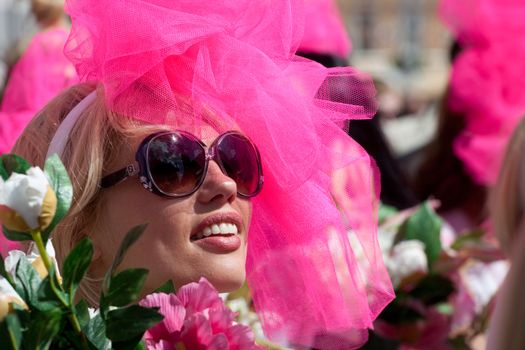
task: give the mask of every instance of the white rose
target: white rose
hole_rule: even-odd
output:
[[[4,277],[0,276],[0,323],[12,309],[11,303],[16,303],[23,307],[27,307],[24,302],[17,293],[8,281]]]
[[[397,288],[404,279],[416,273],[428,273],[428,264],[427,257],[424,250],[425,246],[420,240],[408,240],[406,241],[401,241],[393,247],[389,257],[386,262],[387,267],[394,286]]]
[[[28,170],[26,174],[12,173],[7,182],[0,178],[0,219],[7,228],[15,231],[26,232],[39,228],[44,229],[50,224],[56,212],[57,198],[42,170],[37,167],[33,167]]]
[[[17,250],[11,250],[6,258],[4,262],[5,268],[9,274],[14,276],[17,264],[22,256],[26,257],[29,263],[31,263],[42,279],[46,277],[48,273],[44,265],[41,257],[35,244],[31,242],[29,253],[26,255],[23,251]],[[60,272],[59,271],[54,248],[52,244],[52,240],[51,239],[47,241],[46,248],[46,252],[51,261],[55,267],[55,271],[59,280],[61,280]]]

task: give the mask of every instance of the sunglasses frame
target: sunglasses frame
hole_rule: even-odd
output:
[[[125,167],[107,175],[102,178],[101,183],[101,188],[109,188],[122,182],[128,178],[138,174],[139,180],[144,188],[151,192],[164,197],[171,198],[182,198],[190,196],[200,188],[206,177],[210,160],[214,160],[218,165],[223,173],[228,176],[221,161],[216,152],[218,145],[224,138],[231,135],[238,136],[246,140],[254,148],[256,158],[259,176],[257,187],[253,194],[246,195],[237,191],[237,195],[242,198],[250,198],[255,196],[261,191],[264,181],[263,171],[262,167],[260,154],[257,147],[249,138],[237,131],[229,131],[219,135],[209,147],[201,140],[189,133],[178,130],[173,131],[162,131],[154,133],[146,137],[141,143],[137,150],[135,158],[138,164],[131,164]],[[203,170],[203,174],[195,186],[190,192],[182,194],[170,194],[160,189],[155,182],[151,174],[148,162],[149,147],[152,141],[161,136],[176,134],[188,138],[201,146],[205,154],[205,162]]]

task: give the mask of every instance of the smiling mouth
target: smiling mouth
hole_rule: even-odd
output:
[[[192,242],[202,240],[211,237],[227,237],[239,235],[239,230],[236,224],[228,222],[219,222],[221,223],[212,224],[203,228],[202,230],[191,237],[190,239]]]

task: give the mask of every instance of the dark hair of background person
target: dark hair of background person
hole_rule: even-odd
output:
[[[385,204],[393,206],[399,209],[404,209],[415,205],[419,202],[409,187],[408,182],[397,161],[390,150],[380,126],[378,118],[376,117],[369,120],[352,120],[349,129],[349,135],[365,149],[368,153],[376,162],[381,175],[381,190],[380,199]],[[320,63],[326,67],[348,66],[348,60],[335,55],[298,51],[298,55]],[[346,95],[351,96],[351,91]],[[342,88],[347,84],[341,84]],[[341,94],[341,91],[333,93]]]
[[[37,22],[41,27],[45,28],[56,24],[65,18],[64,7],[64,1],[50,0],[31,0],[31,11],[35,18]]]
[[[475,183],[465,169],[462,161],[455,156],[453,149],[453,143],[465,126],[464,116],[453,112],[448,106],[448,89],[441,99],[438,118],[438,129],[432,142],[423,149],[423,160],[413,179],[413,188],[421,201],[431,197],[438,199],[441,203],[439,211],[442,212],[460,208],[473,222],[481,223],[486,216],[485,204],[487,197],[487,191],[485,187]],[[449,56],[452,63],[462,49],[458,42],[454,41],[450,47]]]

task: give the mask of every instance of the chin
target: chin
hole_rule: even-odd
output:
[[[220,293],[232,292],[242,287],[245,281],[245,274],[243,270],[243,273],[231,273],[227,275],[217,275],[209,278],[207,277],[208,280],[218,291]]]

